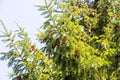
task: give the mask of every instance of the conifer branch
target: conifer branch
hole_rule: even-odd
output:
[[[50,11],[46,0],[43,1],[45,1],[45,5],[48,12],[52,21],[54,25],[55,27],[56,25],[55,21],[52,15],[52,12]]]

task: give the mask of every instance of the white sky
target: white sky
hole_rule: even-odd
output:
[[[37,30],[35,29],[38,28],[42,25],[43,21],[44,21],[43,16],[40,16],[40,12],[36,10],[39,8],[34,7],[34,5],[41,4],[43,4],[44,0],[0,0],[0,19],[3,20],[4,23],[8,29],[15,30],[17,27],[15,23],[16,22],[23,27],[25,27],[25,30],[29,32],[31,36],[32,39],[35,39],[35,37],[33,37]],[[8,77],[8,72],[12,71],[7,67],[7,62],[5,61],[0,61],[0,80],[11,80]],[[0,43],[0,52],[4,51],[6,50],[5,45],[1,42]],[[2,30],[2,27],[0,23],[0,30]],[[1,41],[1,38],[0,40]]]

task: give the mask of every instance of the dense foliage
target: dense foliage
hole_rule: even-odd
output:
[[[37,37],[38,41],[42,43],[37,45],[39,45],[44,44],[45,46],[39,49],[36,45],[37,44],[33,44],[28,36],[28,33],[24,31],[25,30],[18,25],[17,25],[19,29],[14,32],[16,33],[12,33],[12,31],[8,31],[5,27],[2,21],[1,20],[1,25],[2,23],[4,29],[2,38],[3,37],[4,37],[3,42],[7,42],[8,43],[7,47],[9,47],[9,51],[2,52],[1,55],[2,55],[1,60],[5,60],[8,59],[9,61],[8,66],[12,67],[14,72],[15,73],[11,74],[12,79],[23,80],[119,80],[120,78],[120,23],[120,0],[97,0],[90,2],[86,0],[44,0],[46,4],[41,6],[37,6],[42,13],[41,15],[44,15],[47,20],[44,23],[41,28],[45,31],[40,31],[38,32]]]

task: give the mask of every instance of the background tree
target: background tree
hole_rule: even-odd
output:
[[[7,31],[3,23],[4,30],[3,34],[7,39],[3,40],[11,43],[7,46],[11,48],[10,49],[9,51],[5,53],[0,53],[4,56],[0,58],[3,60],[6,59],[10,59],[8,64],[12,66],[16,76],[14,77],[19,80],[23,79],[23,80],[27,78],[29,80],[64,80],[115,80],[120,79],[120,37],[119,39],[120,33],[120,10],[119,12],[120,4],[120,0],[96,0],[92,2],[90,2],[86,0],[48,0],[50,1],[44,0],[46,4],[42,6],[38,6],[40,11],[44,12],[40,15],[44,15],[47,20],[41,27],[41,28],[45,30],[42,32],[38,32],[37,37],[40,43],[45,43],[45,47],[41,48],[41,50],[40,50],[34,45],[32,45],[32,43],[28,37],[28,34],[20,27],[19,26],[19,30],[15,31],[17,32],[16,34],[20,39],[15,40],[14,37],[15,38],[11,31]]]

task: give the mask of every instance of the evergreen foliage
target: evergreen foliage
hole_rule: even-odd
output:
[[[71,80],[119,80],[120,78],[120,23],[120,0],[96,0],[92,2],[90,2],[87,0],[43,0],[45,1],[45,5],[38,5],[39,10],[42,11],[42,15],[46,18],[46,23],[45,21],[41,28],[45,30],[43,32],[39,31],[37,35],[38,41],[42,43],[41,44],[45,43],[45,47],[40,48],[42,49],[37,48],[35,44],[33,45],[28,36],[27,32],[23,31],[25,30],[18,25],[17,25],[19,29],[14,33],[12,31],[8,31],[5,27],[2,21],[1,20],[1,25],[2,23],[4,29],[3,34],[4,39],[3,42],[7,42],[8,43],[7,47],[9,47],[9,51],[8,51],[1,53],[2,57],[1,56],[1,60],[5,60],[8,59],[9,61],[8,66],[13,68],[14,74],[11,74],[12,78],[16,80]]]

